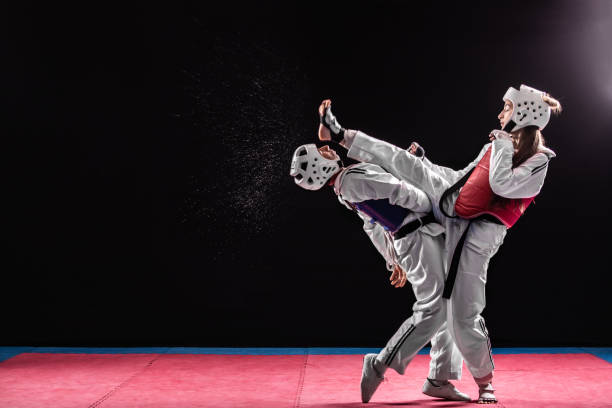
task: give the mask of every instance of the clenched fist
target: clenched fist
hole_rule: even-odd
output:
[[[393,269],[390,279],[391,283],[394,287],[399,288],[404,286],[407,280],[407,277],[405,272],[400,266],[396,264]]]

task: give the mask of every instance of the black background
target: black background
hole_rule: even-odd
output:
[[[549,146],[557,152],[540,197],[512,230],[489,266],[485,315],[494,346],[612,345],[610,325],[610,162],[612,143],[612,5],[605,1],[564,1],[438,4],[419,7],[407,2],[326,3],[187,3],[153,7],[27,5],[7,10],[4,71],[5,251],[0,307],[3,311],[2,345],[380,346],[410,313],[413,296],[409,288],[392,289],[383,262],[362,231],[359,219],[338,204],[332,190],[310,192],[297,188],[288,174],[291,154],[299,144],[315,141],[317,125],[316,107],[323,98],[332,98],[340,123],[402,146],[419,140],[433,162],[460,169],[473,159],[495,126],[506,88],[524,83],[547,91],[562,102],[566,110],[543,131]]]

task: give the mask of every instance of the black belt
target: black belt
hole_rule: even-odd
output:
[[[399,229],[393,234],[394,239],[400,239],[415,231],[422,226],[436,221],[435,217],[434,217],[432,212],[423,217],[418,218],[403,226]]]

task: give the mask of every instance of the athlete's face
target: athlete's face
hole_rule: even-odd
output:
[[[510,121],[512,115],[513,109],[513,105],[511,101],[507,100],[505,102],[504,100],[504,105],[502,111],[498,114],[498,118],[500,122],[501,128],[502,129],[504,128],[506,124]]]
[[[329,160],[338,160],[340,159],[337,153],[327,145],[325,145],[319,148],[318,149],[318,150],[322,157]]]

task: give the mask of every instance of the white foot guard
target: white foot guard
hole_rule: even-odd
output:
[[[466,394],[461,392],[451,383],[447,381],[445,383],[437,382],[437,383],[432,380],[427,378],[423,386],[422,391],[424,394],[432,397],[455,401],[471,401],[471,398]]]
[[[324,127],[330,131],[330,135],[332,140],[338,143],[344,138],[344,133],[345,129],[341,127],[336,118],[333,114],[331,110],[331,106],[328,106],[325,110],[322,116],[320,116],[320,122]]]
[[[479,384],[479,395],[478,404],[493,404],[498,402],[494,394],[495,389],[493,387],[491,382],[486,384]]]
[[[373,364],[377,354],[373,353],[365,354],[363,361],[363,365],[361,381],[361,398],[363,403],[367,403],[369,401],[380,384],[384,381],[385,377],[377,372]]]

